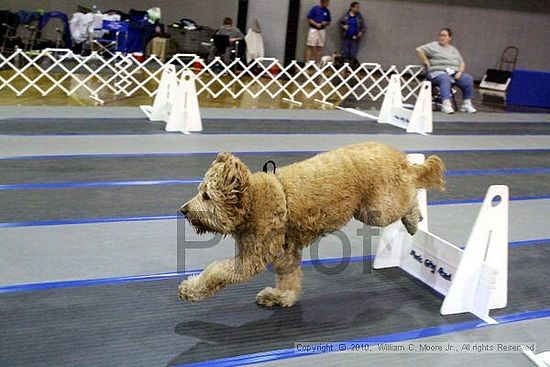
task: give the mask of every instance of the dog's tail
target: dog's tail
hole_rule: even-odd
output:
[[[416,178],[416,184],[417,188],[421,188],[425,189],[435,187],[444,190],[445,179],[444,178],[445,166],[443,162],[440,157],[435,155],[432,155],[427,158],[423,164],[415,165],[412,166],[414,170]]]

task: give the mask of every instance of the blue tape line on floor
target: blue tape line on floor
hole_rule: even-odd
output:
[[[197,178],[195,179],[182,179],[160,180],[147,180],[125,181],[108,181],[86,182],[67,182],[39,183],[17,184],[12,184],[0,185],[0,190],[27,190],[50,189],[86,188],[120,187],[135,186],[158,186],[181,185],[197,184],[203,182],[202,178]]]
[[[98,285],[105,285],[141,281],[161,280],[188,276],[200,273],[203,269],[195,269],[190,271],[175,273],[165,273],[120,277],[110,278],[88,279],[68,281],[37,283],[14,285],[0,287],[0,294],[25,291],[32,291],[62,288],[67,288]],[[367,256],[358,256],[343,258],[327,258],[311,260],[304,260],[301,262],[302,266],[310,266],[327,265],[364,262],[372,261],[374,257],[372,254]],[[538,239],[509,242],[509,247],[514,248],[533,245],[545,245],[550,243],[550,238]]]
[[[264,132],[259,130],[242,132],[230,132],[232,133],[207,131],[197,132],[192,133],[193,135],[228,136],[271,136],[275,137],[280,136],[292,136],[296,135],[309,136],[314,136],[337,135],[341,136],[350,135],[357,135],[372,136],[393,134],[402,135],[408,135],[405,131],[398,128],[403,127],[392,123],[390,125],[396,128],[392,131],[371,131],[367,132],[345,131],[336,132],[332,131],[304,132]],[[71,137],[75,136],[84,137],[140,136],[176,135],[180,135],[180,133],[175,132],[157,131],[156,132],[136,133],[123,132],[103,133],[62,133],[40,134],[0,134],[0,137]],[[451,137],[462,136],[475,137],[498,136],[548,136],[550,133],[543,131],[542,132],[528,131],[525,133],[507,134],[503,134],[499,132],[476,132],[478,133],[464,131],[460,133],[450,132],[436,132],[426,135],[430,136]]]
[[[177,219],[178,215],[159,215],[157,216],[126,217],[106,218],[71,219],[61,220],[38,221],[22,222],[10,222],[0,223],[0,228],[12,228],[25,227],[48,226],[71,225],[89,224],[106,223],[131,222],[142,221],[171,220]]]
[[[509,169],[499,169],[477,170],[450,170],[445,173],[445,176],[465,176],[498,175],[509,175],[532,174],[539,174],[550,173],[550,168],[511,168]]]
[[[177,365],[176,367],[211,367],[240,366],[286,359],[338,352],[345,346],[347,350],[351,350],[352,345],[357,343],[368,344],[392,343],[401,342],[430,337],[491,326],[484,322],[478,320],[472,321],[431,327],[390,334],[375,336],[348,341],[332,342],[325,343],[333,347],[313,352],[298,351],[293,348],[269,351],[258,353],[225,358],[194,363]],[[500,325],[504,324],[546,318],[550,317],[550,309],[538,310],[512,314],[501,316],[496,318]]]
[[[33,221],[25,222],[6,222],[0,223],[0,228],[9,228],[28,227],[47,226],[74,225],[104,223],[130,222],[141,221],[168,220],[179,219],[178,215],[173,215],[167,214],[165,215],[134,217],[97,218],[70,219],[56,220]],[[462,204],[469,204],[482,203],[485,198],[474,198],[472,199],[455,199],[429,202],[427,206],[459,205]],[[550,195],[542,195],[538,196],[510,197],[509,201],[530,201],[550,199]]]
[[[482,203],[484,200],[484,198],[475,198],[471,199],[452,199],[448,200],[432,201],[428,203],[428,206],[457,205],[460,204],[467,204]],[[510,201],[524,201],[541,200],[550,199],[550,195],[537,195],[533,196],[519,196],[515,197],[515,196],[509,198]]]
[[[56,155],[19,156],[0,156],[0,160],[30,160],[61,159],[99,158],[162,158],[196,156],[214,156],[218,154],[218,151],[212,151],[208,152],[191,152],[169,153],[129,153],[107,154],[78,154]],[[317,154],[323,152],[315,150],[316,151],[252,151],[232,152],[236,155],[260,155],[283,154]]]
[[[191,152],[169,153],[123,153],[101,154],[76,154],[54,155],[18,156],[0,156],[0,160],[33,160],[56,159],[69,159],[92,158],[150,158],[173,157],[196,156],[208,156],[217,155],[219,151],[212,151],[208,152]],[[417,153],[432,154],[443,153],[458,154],[481,153],[535,153],[550,152],[550,149],[544,148],[538,149],[534,148],[496,149],[492,149],[419,149],[405,150],[406,153]],[[232,152],[236,155],[271,155],[276,154],[280,155],[291,154],[317,154],[325,151],[319,150],[302,150],[278,151],[274,150],[272,151],[238,151]]]
[[[91,279],[83,280],[65,281],[42,283],[26,284],[0,287],[0,294],[5,293],[23,292],[65,288],[71,288],[98,285],[112,285],[121,283],[141,281],[147,281],[162,280],[187,276],[196,274],[200,272],[200,270],[195,271],[191,271],[183,273],[167,273],[147,275],[134,276],[110,278]]]
[[[79,182],[63,182],[41,183],[13,184],[8,184],[0,185],[0,190],[28,190],[51,189],[91,188],[116,187],[145,186],[158,186],[185,185],[201,183],[203,178],[195,178],[193,179],[144,180],[126,181],[101,181]],[[474,176],[497,175],[543,174],[550,173],[550,168],[513,168],[509,169],[472,170],[451,170],[446,172],[444,176]]]

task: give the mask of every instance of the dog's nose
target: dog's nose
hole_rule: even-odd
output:
[[[186,206],[185,205],[180,208],[180,212],[181,212],[183,216],[187,216],[188,211]]]

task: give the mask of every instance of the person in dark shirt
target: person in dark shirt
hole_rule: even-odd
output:
[[[242,32],[237,28],[233,26],[233,22],[231,18],[229,17],[224,18],[224,19],[222,27],[219,28],[216,33],[218,35],[225,35],[229,36],[229,39],[231,43],[245,39],[244,38],[244,36]]]
[[[352,62],[356,62],[360,39],[364,33],[365,29],[365,23],[360,11],[360,6],[358,2],[354,1],[350,5],[349,9],[340,20],[339,23],[342,31],[341,56],[347,61]]]
[[[215,35],[225,36],[229,36],[229,44],[225,50],[217,50],[215,45],[212,46],[207,60],[209,62],[214,59],[215,55],[219,53],[223,54],[223,60],[227,65],[230,61],[231,51],[232,47],[236,47],[238,42],[244,45],[244,36],[242,32],[236,27],[234,27],[232,19],[230,17],[226,17],[223,21],[223,25],[216,31]],[[239,45],[240,49],[244,46]],[[240,50],[237,50],[238,54]]]
[[[328,8],[329,0],[320,0],[320,4],[313,7],[310,10],[307,17],[309,25],[309,29],[307,41],[307,45],[305,57],[305,62],[309,61],[315,54],[315,59],[318,64],[320,63],[322,53],[326,40],[326,33],[325,29],[330,25],[331,19],[330,12]]]

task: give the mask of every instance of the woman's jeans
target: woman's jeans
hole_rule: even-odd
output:
[[[358,50],[359,46],[359,42],[357,39],[353,39],[348,37],[344,37],[342,40],[341,45],[341,56],[345,58],[348,58],[357,59]]]
[[[473,79],[471,75],[463,73],[460,79],[456,80],[445,72],[438,75],[434,78],[430,78],[428,73],[428,78],[434,86],[439,86],[440,92],[441,100],[451,100],[451,88],[453,83],[460,88],[463,94],[463,99],[471,99],[474,89],[473,83]]]

